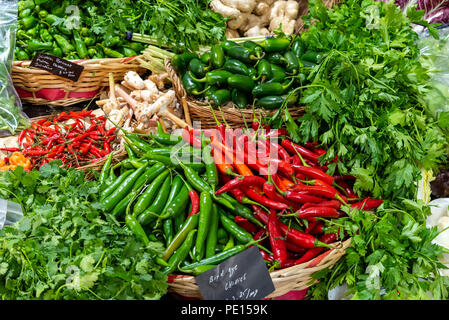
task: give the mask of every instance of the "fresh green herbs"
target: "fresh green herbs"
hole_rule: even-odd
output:
[[[20,167],[11,172],[1,172],[0,177],[0,197],[21,203],[24,210],[24,218],[14,225],[0,230],[0,298],[9,300],[36,299],[160,299],[167,291],[166,276],[162,274],[155,260],[163,251],[163,243],[153,242],[146,248],[131,233],[111,216],[103,213],[101,205],[98,200],[98,182],[86,180],[83,172],[72,169],[64,170],[59,168],[60,160],[42,166],[39,171],[26,172]]]
[[[386,201],[377,210],[376,215],[362,210],[345,210],[349,216],[337,220],[326,222],[328,228],[326,232],[346,233],[351,239],[351,246],[346,249],[346,255],[330,269],[326,269],[315,273],[314,277],[320,279],[319,283],[311,288],[310,294],[312,299],[326,299],[328,290],[342,284],[347,284],[349,289],[347,293],[354,299],[370,300],[383,299],[388,300],[397,299],[401,300],[432,299],[448,299],[449,278],[440,275],[438,269],[445,269],[445,265],[438,260],[443,252],[448,252],[444,248],[431,242],[438,234],[436,226],[430,229],[426,228],[426,218],[430,213],[430,208],[422,203],[409,200],[404,200],[396,204]]]
[[[418,22],[423,12],[409,9],[407,17],[391,2],[386,3],[372,0],[346,0],[331,9],[326,9],[321,0],[310,0],[310,13],[305,19],[308,30],[301,35],[310,51],[321,52],[324,57],[320,64],[312,68],[308,75],[309,84],[301,90],[301,104],[305,106],[305,114],[296,124],[287,114],[283,120],[293,137],[302,142],[321,141],[328,151],[323,160],[332,160],[337,154],[341,162],[329,165],[331,171],[358,177],[355,190],[360,194],[366,191],[376,198],[414,198],[416,191],[415,183],[420,179],[422,167],[426,169],[436,169],[447,158],[447,143],[434,119],[429,116],[426,105],[422,103],[422,97],[429,84],[429,70],[419,62],[418,36],[412,29],[410,22]]]

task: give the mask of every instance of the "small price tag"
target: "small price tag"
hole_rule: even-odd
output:
[[[265,262],[256,246],[254,246],[232,257],[213,268],[195,277],[196,282],[204,299],[207,300],[260,300],[264,298],[275,290],[275,288]]]
[[[49,72],[53,74],[70,80],[76,82],[79,78],[81,74],[84,69],[84,67],[80,65],[64,59],[47,54],[42,53],[38,53],[34,56],[30,66],[33,67],[38,68]]]

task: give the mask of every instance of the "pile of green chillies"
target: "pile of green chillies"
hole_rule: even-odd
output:
[[[178,272],[197,275],[211,268],[255,244],[252,235],[236,223],[234,217],[243,217],[260,226],[261,222],[255,218],[251,210],[227,194],[215,195],[215,191],[219,181],[217,170],[212,158],[210,145],[205,140],[202,149],[195,149],[180,136],[164,133],[159,123],[157,134],[141,135],[133,133],[124,133],[125,147],[128,154],[128,158],[114,165],[110,156],[101,170],[99,179],[101,187],[100,198],[104,208],[118,220],[123,219],[125,224],[143,243],[148,244],[152,241],[162,242],[165,246],[165,253],[157,262],[165,267],[163,271],[168,274]],[[185,161],[186,156],[199,161]]]
[[[212,46],[210,50],[200,55],[191,52],[187,52],[176,55],[171,59],[171,64],[176,72],[181,76],[183,86],[188,94],[209,102],[216,107],[222,106],[231,102],[239,108],[247,108],[253,106],[266,109],[279,109],[284,103],[288,106],[293,106],[298,100],[298,92],[288,94],[294,89],[307,84],[307,75],[313,67],[321,62],[323,54],[307,50],[307,46],[301,36],[288,36],[281,34],[256,42],[249,40],[239,43],[227,40]]]
[[[117,30],[112,33],[94,35],[92,31],[91,19],[82,11],[86,9],[77,3],[77,7],[80,11],[79,19],[73,20],[73,11],[67,10],[73,1],[64,1],[56,6],[54,1],[44,0],[21,0],[18,4],[18,11],[17,44],[15,50],[15,59],[20,61],[31,60],[36,53],[44,53],[69,60],[86,59],[115,58],[131,57],[140,54],[145,48],[143,44],[126,40]]]

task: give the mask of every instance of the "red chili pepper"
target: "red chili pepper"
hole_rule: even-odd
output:
[[[343,180],[339,181],[334,182],[339,186],[344,189],[345,192],[347,197],[350,198],[356,198],[357,196],[354,192],[352,188],[350,187],[348,183],[347,183]]]
[[[251,176],[237,177],[224,184],[219,190],[217,190],[215,194],[218,195],[236,188],[246,188],[254,186],[259,186],[259,187],[263,186],[266,181],[265,179],[259,176],[252,175],[254,176]]]
[[[80,151],[82,155],[83,155],[87,154],[89,150],[93,143],[91,140],[89,143],[82,143],[81,146]]]
[[[106,137],[110,136],[114,134],[116,129],[117,128],[113,127],[109,129],[105,134],[105,136],[108,136]]]
[[[340,201],[336,200],[327,200],[329,201],[325,201],[318,203],[305,203],[302,207],[301,209],[306,209],[310,207],[328,207],[336,209],[340,209],[342,203]]]
[[[331,199],[335,199],[339,200],[341,199],[345,201],[347,200],[347,198],[341,195],[334,187],[319,186],[301,185],[297,185],[289,189],[294,191],[295,192],[299,192],[303,194],[306,194],[316,196],[323,197]]]
[[[248,232],[252,234],[256,233],[258,231],[259,227],[249,221],[245,218],[239,216],[235,216],[234,219],[234,220],[237,224]]]
[[[304,231],[306,233],[311,233],[311,232],[313,229],[320,221],[319,221],[315,219],[314,221],[309,221],[308,225]]]
[[[280,229],[279,222],[276,211],[271,209],[268,219],[268,231],[270,242],[271,248],[273,253],[273,257],[279,264],[281,268],[284,267],[286,261],[288,257],[287,249],[286,244]]]
[[[270,138],[278,137],[283,136],[289,136],[289,134],[287,130],[283,129],[271,129],[267,134],[266,132],[265,137]]]
[[[303,256],[294,262],[294,265],[296,265],[307,262],[314,258],[326,248],[320,247],[315,247],[317,248],[312,248],[307,251]],[[321,242],[329,244],[333,242],[337,239],[337,234],[333,233],[329,233],[331,234],[325,234],[319,238]]]
[[[61,146],[57,146],[53,148],[47,156],[49,158],[53,158],[64,151],[65,147],[64,145],[59,145]]]
[[[362,210],[360,209],[367,210],[374,209],[378,207],[383,203],[384,199],[371,199],[367,198],[362,201],[352,204],[351,203],[351,208],[353,209],[357,209]]]
[[[286,242],[287,250],[296,253],[303,253],[307,251],[307,249],[303,247],[301,247],[291,242]]]
[[[301,209],[297,212],[298,218],[306,218],[317,217],[334,218],[338,218],[339,216],[338,210],[330,207],[320,207],[316,206],[318,207],[310,207],[305,209]]]
[[[191,201],[192,207],[188,217],[190,217],[190,216],[198,213],[200,208],[200,199],[198,193],[194,190],[192,190],[189,192],[189,196]]]
[[[191,145],[196,148],[200,149],[202,148],[202,144],[200,139],[194,136],[193,131],[194,130],[189,130],[189,128],[187,126],[182,132],[182,136],[183,140]]]
[[[107,154],[111,153],[111,148],[109,143],[104,142],[103,144],[103,148]]]
[[[294,143],[287,139],[284,139],[281,143],[282,146],[292,155],[294,155],[298,153],[302,156],[306,158],[315,163],[319,163],[319,155],[311,151],[306,148]]]
[[[93,150],[99,154],[100,154],[100,157],[103,157],[108,155],[108,153],[103,150],[98,148],[94,146],[91,146],[90,149],[91,153]]]
[[[322,234],[324,231],[324,222],[322,221],[318,221],[318,222],[312,229],[311,231],[310,229],[310,233],[316,235]]]
[[[256,192],[253,188],[247,188],[243,190],[248,197],[252,200],[257,202],[262,205],[266,207],[279,210],[288,209],[289,207],[285,203],[277,202],[279,201],[274,201]]]
[[[295,202],[304,204],[309,202],[314,203],[319,203],[323,201],[325,201],[325,199],[321,198],[311,195],[303,193],[301,193],[293,191],[286,191],[284,195],[286,199]]]
[[[314,167],[310,167],[294,164],[293,163],[292,167],[295,171],[295,172],[303,174],[306,176],[316,179],[319,179],[330,185],[334,184],[334,178],[321,170]]]
[[[22,150],[19,148],[0,148],[0,151],[13,152],[19,152]]]
[[[284,203],[290,207],[293,207],[294,205],[293,203],[285,198],[280,194],[276,191],[276,188],[274,184],[267,182],[263,185],[263,193],[270,199],[274,201],[276,201]]]
[[[259,129],[260,125],[260,123],[258,122],[252,122],[251,126],[254,131],[257,131]]]

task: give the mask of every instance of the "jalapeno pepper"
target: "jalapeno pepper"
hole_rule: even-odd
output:
[[[227,59],[223,66],[223,69],[231,73],[235,74],[248,75],[248,68],[245,63],[236,59]]]
[[[282,52],[286,50],[290,45],[290,39],[283,37],[269,37],[267,38],[266,38],[258,44],[268,53],[275,52]]]
[[[254,89],[255,84],[254,80],[248,76],[246,76],[237,74],[230,76],[227,80],[228,84],[231,88],[235,88],[242,91],[246,92],[250,92]]]
[[[252,91],[253,96],[257,98],[263,97],[266,96],[279,96],[284,94],[291,86],[295,80],[293,78],[289,83],[285,84],[282,84],[278,82],[262,83],[254,87]]]
[[[299,60],[302,56],[303,56],[306,51],[306,45],[303,39],[299,36],[293,41],[291,48],[291,50],[295,55]]]
[[[233,41],[227,40],[222,42],[220,43],[222,44],[220,44],[223,49],[226,50],[230,48],[235,46],[239,46],[239,44]]]
[[[182,83],[184,88],[189,95],[200,95],[204,93],[204,92],[208,90],[208,88],[204,89],[200,81],[196,79],[192,76],[190,72],[186,72],[183,76],[182,79]]]
[[[262,83],[271,78],[273,73],[272,70],[270,62],[268,62],[268,60],[263,59],[261,60],[260,60],[257,66],[257,71],[258,75],[256,79],[256,80],[260,80]]]
[[[300,59],[303,60],[311,62],[315,64],[316,64],[320,63],[323,58],[323,54],[313,51],[308,51],[302,55]]]
[[[208,66],[202,62],[201,61],[201,60],[197,58],[193,58],[195,59],[190,60],[188,67],[188,68],[195,76],[200,77],[204,77],[207,72],[208,72],[209,68],[209,66]]]
[[[247,95],[243,92],[235,88],[233,88],[231,94],[231,99],[232,101],[237,107],[242,109],[247,107],[248,103]]]
[[[198,58],[198,56],[196,53],[186,52],[185,53],[179,54],[174,55],[171,59],[171,64],[176,72],[183,74],[187,69],[189,63],[191,59]]]
[[[297,100],[297,99],[296,95],[290,95],[292,96],[284,95],[282,96],[266,96],[257,100],[255,106],[270,110],[280,108],[286,100],[288,98],[287,102],[287,106],[291,106],[295,104]]]
[[[211,48],[211,63],[213,67],[217,69],[223,67],[223,66],[225,62],[225,57],[224,50],[222,46],[218,44],[214,44]]]
[[[286,64],[286,60],[282,54],[278,52],[274,52],[266,55],[265,59],[272,64],[274,64],[278,66],[283,66]]]
[[[192,74],[189,74],[192,82],[199,83],[204,83],[208,86],[212,86],[216,85],[219,86],[226,85],[227,83],[228,78],[233,75],[233,74],[225,70],[214,70],[207,73],[206,73],[205,77],[204,77],[200,79],[195,78]]]
[[[208,94],[208,98],[211,100],[212,100],[214,106],[221,106],[231,101],[231,92],[227,89],[217,89],[217,90],[209,92]]]
[[[271,77],[270,76],[267,80],[267,82],[281,82],[285,79],[287,75],[285,70],[279,66],[275,64],[270,64],[272,72]]]
[[[210,218],[212,209],[212,198],[210,192],[200,192],[200,212],[198,213],[199,217],[198,224],[198,233],[196,238],[195,247],[195,260],[200,261],[203,257],[205,253],[205,244],[209,227]]]
[[[211,65],[211,52],[207,52],[203,53],[200,57],[201,58],[199,58],[202,63],[207,65]]]
[[[235,46],[225,49],[228,56],[241,61],[247,64],[251,64],[256,62],[262,58],[260,57],[259,57],[254,54],[254,50],[252,50],[242,46]]]
[[[286,63],[286,71],[291,74],[295,74],[299,72],[300,65],[300,61],[292,51],[287,51],[284,55],[284,56]]]
[[[257,57],[261,57],[263,54],[263,48],[255,42],[250,40],[247,40],[243,42],[242,45],[243,46],[253,51]]]

